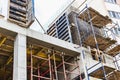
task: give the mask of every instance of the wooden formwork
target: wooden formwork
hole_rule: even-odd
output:
[[[105,57],[103,52],[99,50],[99,53],[97,49],[91,49],[91,54],[93,59],[99,61],[101,57],[101,60],[104,64],[105,62]]]
[[[98,43],[99,49],[103,51],[112,45],[116,43],[116,41],[114,40],[109,39],[111,38],[105,38],[99,35],[96,35],[96,38]],[[89,35],[84,41],[84,44],[87,45],[92,46],[90,47],[95,48],[96,46],[95,39],[94,41],[94,36],[93,35]]]
[[[18,25],[26,28],[30,26],[34,21],[34,14],[33,9],[33,5],[31,0],[10,0],[9,5],[9,10],[8,14],[9,12],[8,21],[9,21],[14,23]]]
[[[116,70],[114,71],[109,75],[108,75],[107,79],[110,80],[120,80],[120,71]]]
[[[120,51],[120,45],[117,45],[117,46],[113,48],[107,52],[109,54],[107,55],[116,56]]]
[[[101,66],[100,68],[90,74],[90,76],[101,79],[104,79],[104,72]],[[105,73],[108,74],[114,71],[115,69],[107,66],[103,66],[105,70]],[[114,80],[113,78],[112,80]]]
[[[82,14],[80,14],[79,18],[86,21],[87,22],[91,21],[90,20],[88,16],[88,12],[86,11],[89,11],[91,18],[92,22],[95,27],[102,28],[109,23],[111,23],[113,21],[107,17],[109,16],[104,16],[100,14],[100,13],[93,9],[94,8],[89,7],[89,8],[85,10]]]

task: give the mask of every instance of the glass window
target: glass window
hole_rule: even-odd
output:
[[[114,16],[116,19],[116,14],[115,16],[116,13],[112,11],[113,18]]]
[[[108,11],[110,17],[113,17],[112,11]]]
[[[118,32],[118,28],[114,28],[115,34],[120,34]]]
[[[120,12],[110,11],[108,11],[110,17],[115,18],[116,18],[120,19]]]
[[[120,18],[120,13],[118,13],[118,17]]]
[[[116,4],[116,0],[105,0],[106,2],[110,2],[111,3]]]

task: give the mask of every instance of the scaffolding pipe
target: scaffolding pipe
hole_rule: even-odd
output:
[[[90,13],[88,9],[88,6],[86,5],[88,16],[88,17],[90,20],[90,24],[93,34],[96,45],[96,47],[99,54],[99,49],[98,44],[95,33],[91,19]]]
[[[35,75],[32,76],[42,78],[46,80],[51,80],[51,79],[46,77]]]
[[[38,75],[39,77],[40,75],[40,68],[38,64]],[[38,77],[38,80],[40,80],[40,78]]]
[[[89,68],[86,70],[89,70],[101,63],[102,62],[99,62]]]
[[[55,72],[56,80],[58,80],[57,68],[56,64],[54,51],[53,50],[53,54],[54,62],[54,68]]]
[[[40,65],[43,66],[49,61],[45,61]]]
[[[85,59],[84,52],[84,50],[82,50],[81,55],[81,59],[83,62],[84,68],[85,76],[87,80],[91,80],[89,78],[88,72],[87,74],[87,70],[84,59]],[[79,14],[77,14],[75,18],[76,22],[77,23],[75,23],[77,27],[78,35],[79,41],[80,39],[79,46],[82,47],[83,46],[82,43],[81,35],[79,34],[80,32],[78,25],[78,23],[77,19],[79,16]]]
[[[62,51],[62,60],[63,66],[64,76],[65,80],[67,80],[67,77],[65,67],[65,65],[64,62],[65,64],[64,59],[64,53]]]
[[[60,64],[56,66],[56,69],[62,66],[63,65],[62,61]],[[42,76],[43,76],[49,72],[49,69],[43,73]],[[70,59],[69,57],[66,61]]]
[[[49,72],[49,69],[42,74],[41,75],[43,76]],[[63,63],[60,63],[57,67],[56,69],[62,66]]]
[[[76,63],[78,67],[80,80],[83,80],[81,76],[80,67],[77,59],[76,58]]]
[[[46,33],[46,32],[42,25],[36,17],[35,15],[35,18],[38,23],[44,32],[45,35]]]
[[[49,69],[42,74],[40,75],[43,76],[49,72]]]
[[[50,53],[48,54],[49,64],[49,68],[50,76],[50,80],[52,80],[52,73],[51,70],[52,72],[51,67],[51,62],[50,57]]]
[[[33,80],[33,65],[32,54],[32,45],[30,45],[30,49],[31,53],[30,56],[31,54],[31,80]]]
[[[94,38],[96,45],[97,50],[99,54],[100,60],[101,58],[99,48],[98,44],[95,33],[91,19],[91,17],[90,13],[88,9],[88,6],[86,5],[88,16],[89,20],[90,18],[90,23],[92,30]],[[104,78],[107,80],[106,77],[106,73],[103,65],[101,61],[103,71],[104,73]]]

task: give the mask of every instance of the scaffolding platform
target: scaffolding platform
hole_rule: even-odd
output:
[[[113,48],[107,52],[109,54],[107,55],[116,56],[120,51],[120,45],[117,45],[117,46]]]
[[[108,75],[107,79],[110,80],[120,80],[120,71],[116,70],[114,71],[109,75]]]
[[[79,15],[79,18],[86,21],[87,22],[91,21],[90,20],[88,16],[88,10],[91,17],[91,20],[93,24],[93,26],[97,27],[98,28],[102,28],[106,26],[107,24],[112,22],[111,18],[110,20],[108,16],[104,16],[100,14],[100,13],[93,9],[93,8],[90,7],[84,11],[82,11],[84,12]]]
[[[96,38],[98,43],[99,49],[103,51],[112,45],[116,43],[116,41],[114,40],[109,39],[111,38],[105,38],[99,35],[96,35]],[[97,47],[96,46],[95,39],[94,41],[94,36],[92,34],[90,35],[86,38],[85,37],[84,44],[87,45],[88,45],[92,47],[93,48]]]
[[[117,73],[113,75],[115,75],[119,77],[120,77],[120,71],[115,71],[115,69],[107,66],[104,66],[105,71],[107,76],[107,78],[110,78],[107,80],[119,80],[120,78],[118,79],[119,78],[115,79],[115,77],[110,77],[113,76],[111,73]],[[104,79],[104,73],[102,67],[100,67],[100,68],[91,73],[90,72],[90,76],[100,79]]]

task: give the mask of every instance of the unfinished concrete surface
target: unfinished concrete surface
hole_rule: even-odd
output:
[[[86,78],[85,79],[89,80],[90,78],[91,77],[92,77],[91,80],[99,80],[103,79],[108,80],[111,78],[108,78],[109,73],[116,71],[113,58],[114,59],[113,55],[116,56],[118,52],[119,54],[119,47],[117,47],[117,50],[115,49],[113,52],[112,56],[111,54],[106,51],[108,49],[112,50],[113,49],[114,49],[112,46],[116,44],[116,39],[110,38],[108,35],[107,38],[102,30],[108,26],[105,25],[113,23],[111,22],[113,21],[109,18],[100,14],[100,13],[90,7],[88,7],[86,6],[83,10],[78,13],[77,14],[77,10],[72,10],[74,11],[69,12],[68,17],[66,20],[70,22],[66,24],[70,25],[69,26],[70,31],[71,35],[70,34],[72,43],[79,44],[77,45],[83,46],[87,48],[87,50],[83,49],[81,53],[81,59],[82,59],[81,63],[84,70],[84,74]],[[50,29],[48,29],[49,33],[58,34],[59,32],[51,30],[49,30],[55,28],[53,29],[57,30],[58,28],[58,26],[56,26],[55,27],[56,22],[52,25],[54,25],[54,26],[51,26]],[[62,17],[61,16],[58,20],[58,21],[62,19]],[[57,36],[52,35],[51,36],[55,37]],[[119,75],[119,70],[117,74]],[[63,26],[65,25],[61,25],[60,27]],[[58,37],[60,40],[61,38]],[[116,52],[114,52],[115,50],[116,50]],[[119,78],[116,79],[119,80]],[[63,14],[65,14],[64,12]],[[111,27],[113,27],[112,25]],[[106,32],[108,32],[107,30]],[[67,15],[67,12],[66,13]]]
[[[30,79],[30,76],[35,80],[37,79],[34,77],[40,78],[40,76],[31,75],[31,74],[31,72],[29,70],[31,70],[30,65],[31,67],[31,58],[30,56],[32,51],[32,57],[34,60],[35,57],[35,61],[33,60],[34,64],[33,62],[33,68],[35,67],[37,68],[38,66],[34,65],[39,63],[35,63],[38,62],[40,63],[38,64],[42,64],[44,63],[44,59],[44,57],[46,61],[48,59],[52,60],[52,64],[54,59],[52,51],[49,56],[48,58],[48,53],[49,49],[50,51],[54,50],[56,54],[55,53],[56,57],[55,58],[56,66],[61,63],[63,62],[62,59],[63,58],[62,55],[65,57],[65,62],[67,58],[72,59],[72,57],[76,56],[76,60],[78,55],[79,56],[81,51],[77,50],[78,45],[77,45],[60,40],[56,38],[51,37],[45,34],[42,34],[38,32],[28,29],[23,28],[18,26],[3,19],[0,19],[0,20],[2,24],[0,24],[1,49],[4,53],[1,52],[0,60],[1,59],[0,63],[3,68],[1,67],[1,68],[2,73],[1,74],[0,79],[9,80],[27,80],[27,78]],[[49,65],[45,65],[46,67],[50,66],[51,62],[48,61]],[[63,67],[63,71],[61,76],[63,75],[65,68],[66,67]],[[71,64],[66,62],[67,65],[72,66],[72,62]],[[36,70],[37,69],[33,70],[33,74],[35,73],[36,75]],[[36,58],[42,58],[43,60],[39,59],[36,60]],[[78,69],[78,74],[76,74],[76,75],[80,74]],[[45,74],[49,76],[46,77],[51,76],[47,74],[49,73]],[[45,77],[41,77],[41,79],[43,78]],[[77,68],[79,67],[77,66],[76,66]],[[4,68],[6,69],[2,71],[4,69]],[[33,46],[32,48],[30,47]],[[43,70],[44,72],[44,67]],[[64,79],[59,79],[62,80]],[[28,71],[27,70],[28,67]],[[45,70],[47,70],[46,68]],[[74,72],[73,74],[75,74]],[[51,79],[50,77],[49,79]],[[11,26],[13,27],[10,27]],[[67,56],[64,56],[65,55]]]
[[[14,44],[14,57],[13,62],[14,60],[13,64],[14,62],[13,66],[14,64],[13,69],[13,75],[17,75],[15,76],[13,76],[13,80],[26,80],[27,78],[27,66],[26,68],[27,64],[27,60],[26,47],[26,36],[19,33],[18,33],[15,39]]]
[[[85,10],[79,14],[75,12],[72,12],[69,16],[65,13],[58,19],[54,25],[56,25],[49,28],[53,30],[51,30],[47,33],[53,34],[50,36],[25,28],[28,27],[34,21],[33,18],[31,6],[31,0],[27,4],[27,0],[20,0],[16,1],[14,0],[10,0],[9,13],[8,19],[7,20],[3,17],[5,16],[0,16],[0,80],[119,80],[120,71],[115,68],[114,59],[113,55],[114,56],[118,54],[119,50],[119,44],[117,48],[118,49],[110,48],[111,51],[108,54],[105,50],[110,47],[117,42],[115,41],[117,40],[112,40],[103,36],[101,29],[105,28],[108,23],[111,23],[111,19],[102,15],[95,10],[91,8],[85,7]],[[57,36],[50,37],[54,34],[58,34],[52,32],[57,32],[52,28],[57,29],[59,25],[58,37],[57,38],[53,38]],[[75,42],[71,40],[74,38]],[[76,44],[72,44],[75,43],[76,41]]]
[[[87,79],[86,62],[87,64],[87,68],[89,68],[93,65],[93,61],[95,61],[97,63],[99,61],[92,60],[89,50],[90,49],[79,48],[79,46],[74,44],[63,41],[56,38],[51,37],[45,34],[42,34],[38,32],[28,29],[26,29],[12,23],[5,21],[7,20],[1,19],[0,21],[1,25],[0,23],[1,42],[2,47],[1,48],[5,53],[1,56],[8,56],[5,58],[1,57],[1,62],[0,62],[3,67],[1,68],[2,72],[0,78],[5,80],[36,80],[40,79],[45,80],[50,80],[54,79],[63,80],[76,80],[80,78]],[[91,72],[89,73],[91,76],[95,73],[91,73],[96,69],[102,67],[100,66],[90,70]],[[89,61],[84,60],[84,58],[83,58],[86,53],[86,56],[90,56],[85,58],[89,59]],[[80,56],[80,52],[81,54],[83,51],[84,49],[84,54]],[[111,59],[105,59],[109,61],[107,63],[113,58],[111,56]],[[112,64],[111,66],[113,67],[114,65]],[[104,77],[102,73],[102,78]],[[9,55],[6,54],[9,52]],[[6,46],[8,47],[3,47]],[[90,65],[88,64],[91,63]],[[12,25],[12,29],[11,27]],[[13,54],[14,52],[14,56]],[[76,63],[77,61],[77,65]]]

